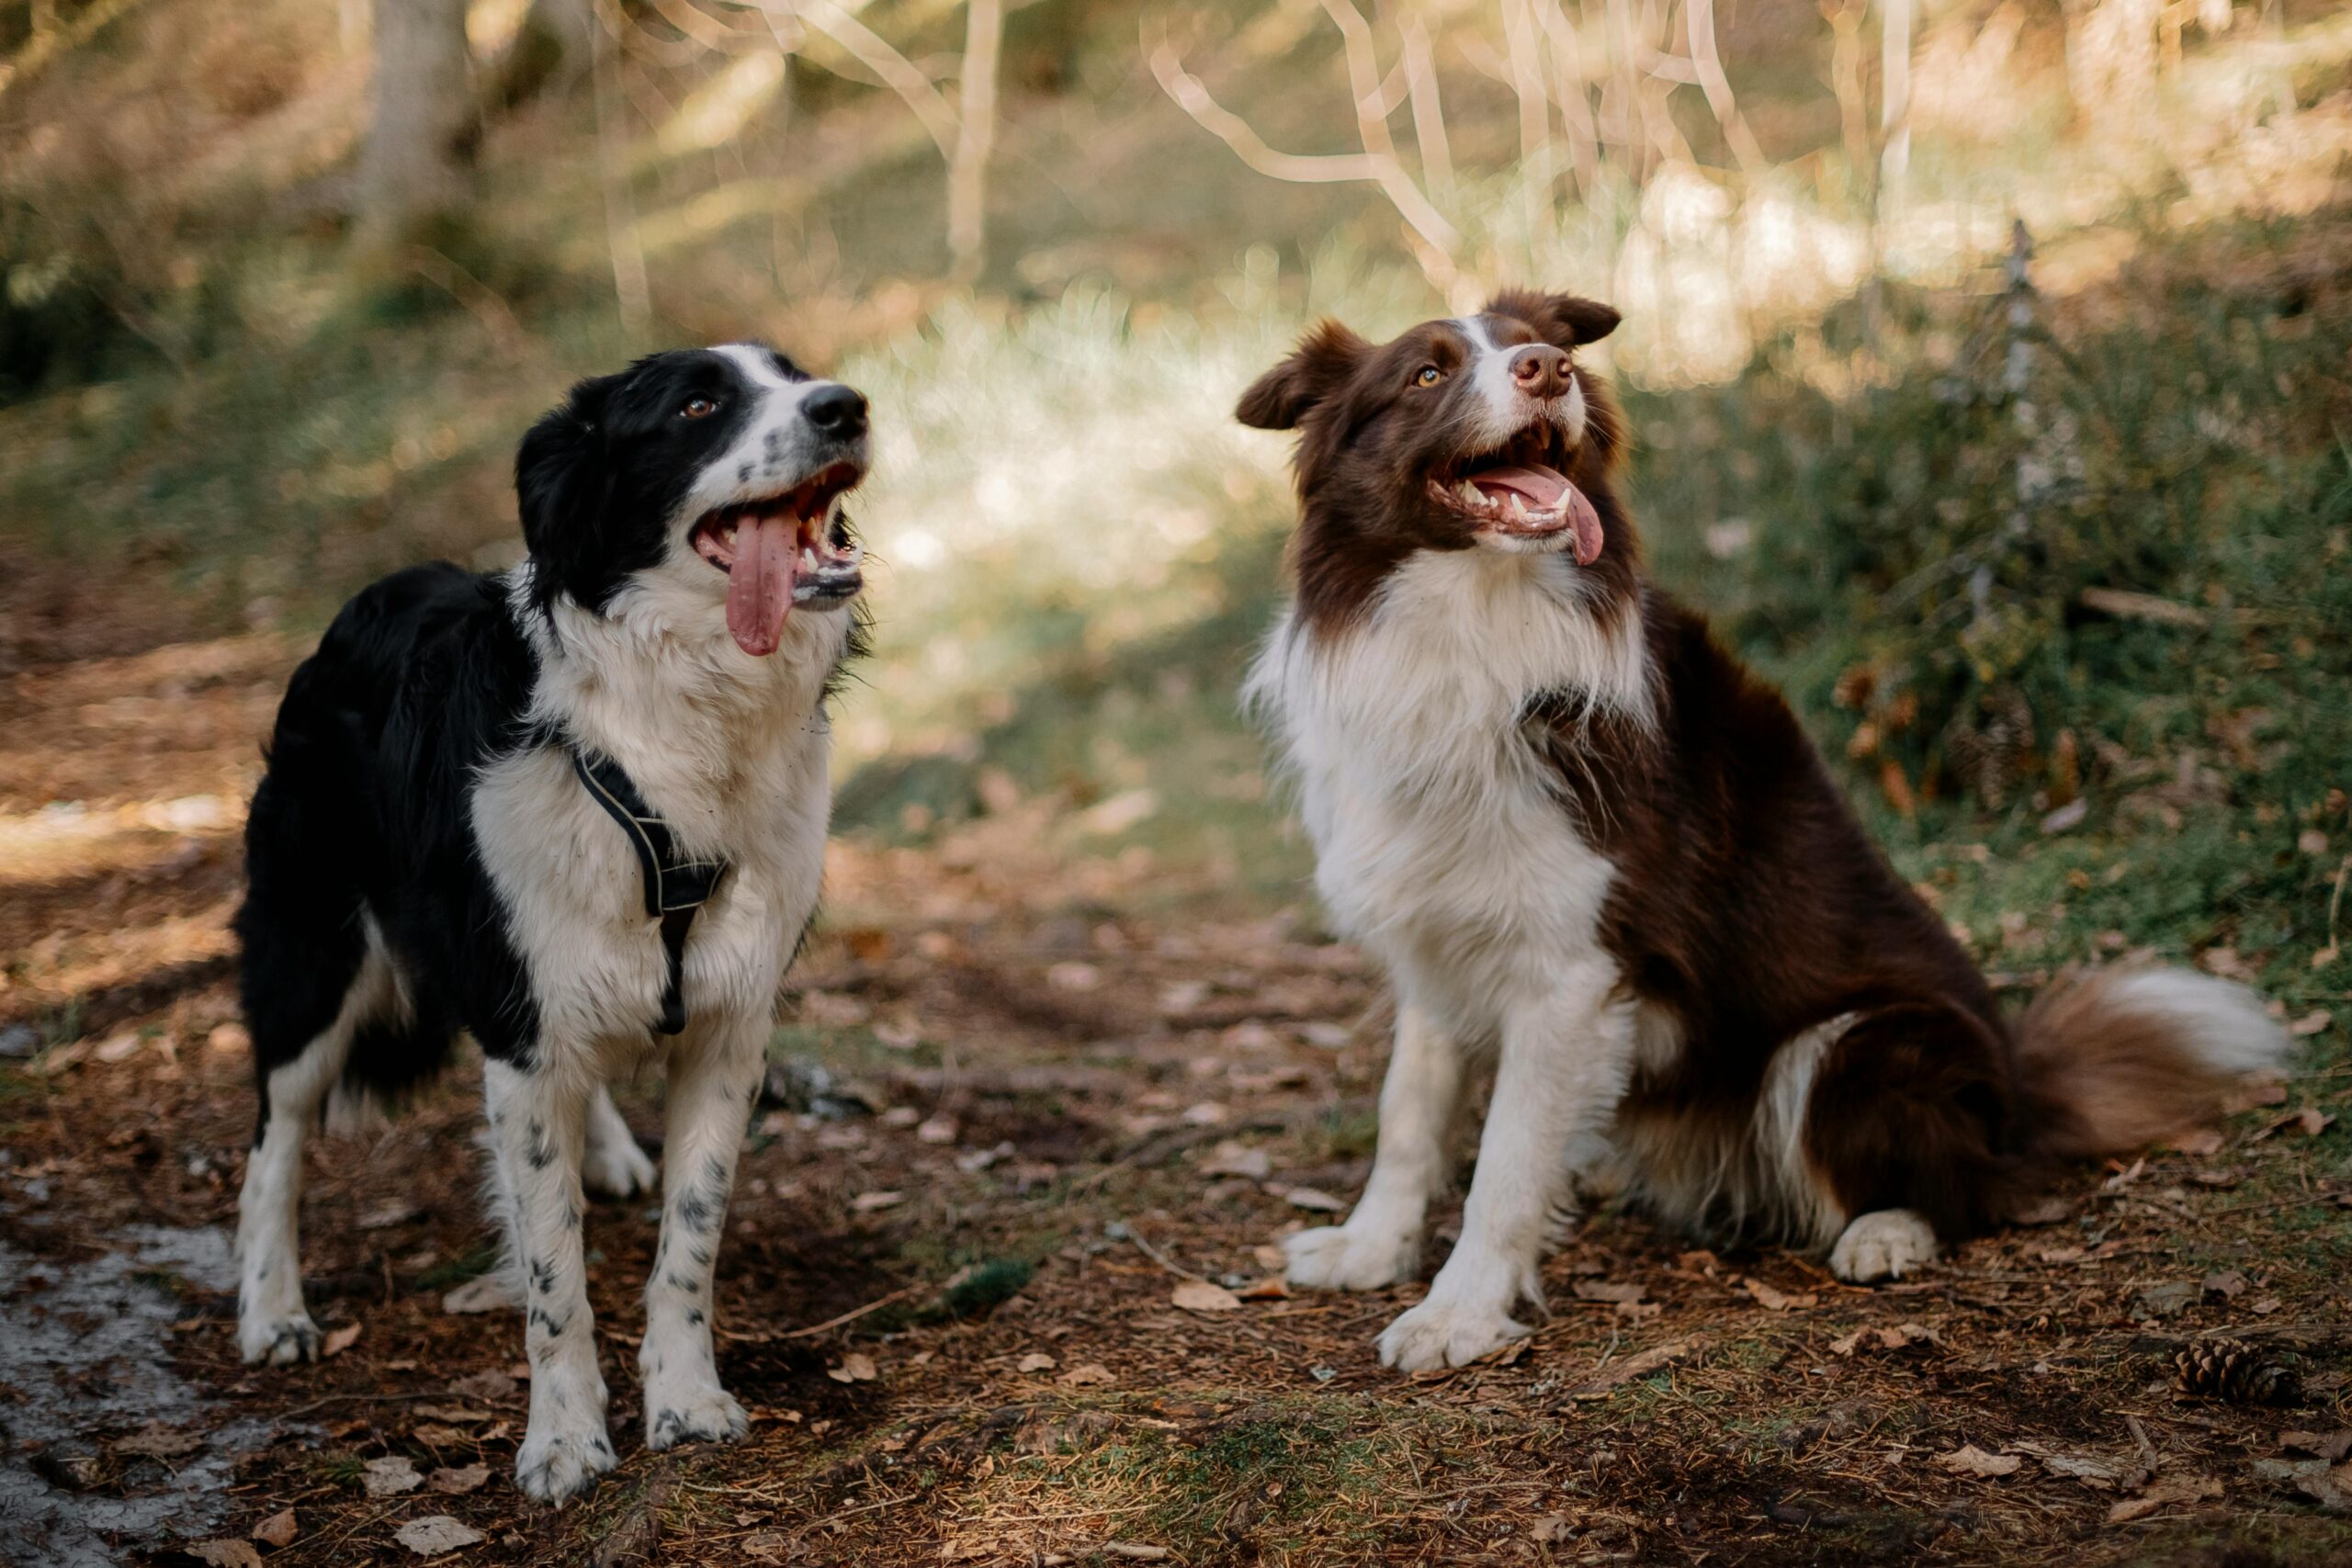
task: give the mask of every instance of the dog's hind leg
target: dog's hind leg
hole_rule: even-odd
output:
[[[322,1338],[302,1301],[298,1218],[302,1157],[307,1136],[343,1076],[359,1030],[397,1006],[397,990],[389,959],[356,911],[347,928],[321,931],[245,931],[248,1015],[260,1100],[257,1125],[241,1194],[237,1248],[240,1265],[239,1347],[245,1362],[289,1363],[315,1359]],[[287,972],[292,964],[302,967],[299,980]]]
[[[1959,1239],[1990,1227],[2004,1205],[2011,1163],[2005,1153],[2015,1111],[2000,1042],[1985,1022],[1958,1007],[1928,1001],[1884,1008],[1863,1015],[1824,1055],[1811,1087],[1804,1133],[1804,1162],[1824,1190],[1825,1210],[1842,1224],[1828,1255],[1831,1272],[1855,1284],[1899,1277],[1935,1258],[1941,1242]]]
[[[646,1292],[647,1327],[639,1356],[649,1449],[662,1450],[688,1440],[732,1440],[744,1435],[748,1423],[743,1408],[719,1386],[713,1352],[712,1302],[715,1260],[742,1141],[762,1081],[764,1023],[719,1029],[711,1039],[673,1052],[664,1148],[665,1200],[660,1239]]]
[[[606,1198],[628,1199],[652,1191],[656,1178],[656,1167],[639,1144],[615,1104],[608,1088],[599,1087],[592,1100],[586,1126],[582,1168],[583,1184],[590,1192]]]

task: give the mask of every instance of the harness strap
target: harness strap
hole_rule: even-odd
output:
[[[567,746],[574,770],[591,797],[624,829],[639,862],[645,915],[658,920],[667,963],[667,980],[655,1032],[665,1036],[682,1032],[687,1021],[682,992],[684,946],[695,914],[715,894],[729,865],[725,860],[691,860],[681,857],[669,824],[652,811],[625,771],[614,760],[599,755],[593,760],[577,746]]]

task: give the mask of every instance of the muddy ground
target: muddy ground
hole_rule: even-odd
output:
[[[2126,1166],[2084,1171],[2025,1226],[1970,1246],[1920,1280],[1860,1291],[1778,1251],[1718,1256],[1604,1210],[1546,1268],[1555,1316],[1523,1348],[1457,1373],[1405,1380],[1377,1367],[1370,1338],[1419,1288],[1344,1299],[1284,1294],[1268,1244],[1343,1204],[1367,1171],[1382,1049],[1376,978],[1301,913],[1248,909],[1145,861],[1051,853],[1052,801],[1018,802],[919,849],[835,846],[827,929],[803,961],[720,1259],[721,1371],[755,1421],[743,1445],[645,1453],[633,1363],[652,1207],[604,1204],[590,1221],[594,1288],[622,1466],[588,1502],[557,1512],[524,1505],[508,1478],[524,1416],[521,1324],[507,1311],[452,1312],[492,1258],[476,1195],[476,1071],[460,1072],[382,1130],[313,1145],[304,1211],[308,1298],[337,1351],[318,1366],[255,1371],[238,1364],[228,1243],[253,1111],[223,925],[238,894],[238,830],[261,733],[297,649],[275,635],[172,643],[63,616],[53,637],[20,625],[0,711],[0,1562],[421,1562],[471,1563],[2185,1562],[2352,1562],[2346,1368],[2352,1206],[2341,1067],[2250,1090],[2236,1119]],[[2178,1347],[2220,1329],[2301,1383],[2275,1406],[2184,1397],[2168,1382]],[[622,1096],[648,1144],[659,1130],[658,1080]]]

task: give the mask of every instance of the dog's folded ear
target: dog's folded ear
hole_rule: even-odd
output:
[[[593,559],[612,493],[613,475],[606,455],[605,415],[613,393],[625,378],[616,375],[577,382],[564,402],[540,418],[526,434],[516,453],[515,479],[519,514],[526,547],[548,580],[540,584],[545,592],[573,589],[566,564]]]
[[[1510,316],[1528,322],[1549,341],[1566,348],[1600,341],[1616,329],[1622,319],[1620,312],[1607,304],[1566,293],[1546,294],[1513,289],[1498,295],[1488,306],[1489,313]]]
[[[1326,320],[1310,332],[1288,358],[1262,375],[1245,391],[1237,407],[1236,417],[1245,425],[1266,430],[1295,430],[1308,412],[1344,384],[1372,348],[1366,340],[1340,322]]]

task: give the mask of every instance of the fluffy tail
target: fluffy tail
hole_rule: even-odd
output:
[[[2290,1043],[2253,990],[2188,970],[2127,966],[2064,979],[2030,1004],[2018,1022],[2018,1062],[2022,1090],[2035,1116],[2033,1153],[2054,1161],[2082,1159],[2135,1149],[2216,1113],[2227,1085],[2243,1074],[2282,1066]]]

